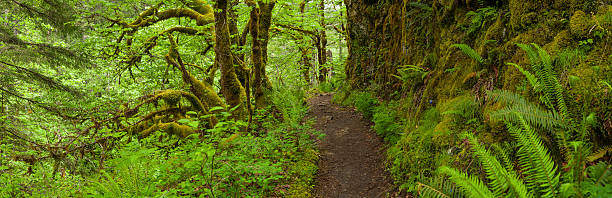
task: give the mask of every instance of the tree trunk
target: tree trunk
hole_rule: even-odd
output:
[[[310,84],[310,80],[309,69],[313,67],[312,66],[310,55],[309,57],[310,51],[310,47],[305,46],[301,46],[299,47],[298,47],[301,53],[301,60],[302,62],[300,70],[301,70],[303,77],[306,82]],[[304,42],[304,40],[299,41],[301,42]],[[299,45],[303,45],[303,43],[302,44]]]
[[[245,117],[245,108],[244,99],[246,95],[245,91],[237,77],[234,66],[232,52],[230,48],[231,43],[228,25],[227,16],[228,0],[217,0],[215,6],[215,10],[214,14],[215,18],[215,59],[221,71],[221,77],[220,82],[221,86],[221,90],[229,107],[233,108],[240,105],[233,113],[234,117],[239,119]]]
[[[250,15],[251,24],[250,31],[252,39],[252,54],[251,58],[253,66],[254,73],[253,86],[255,102],[256,108],[263,108],[265,102],[262,81],[263,76],[261,70],[264,64],[263,60],[262,51],[262,46],[261,41],[259,38],[259,17],[260,19],[259,13],[260,9],[254,4]]]
[[[255,102],[257,108],[264,108],[267,104],[266,91],[272,87],[270,82],[266,75],[267,53],[267,46],[269,38],[269,30],[272,13],[272,11],[275,5],[273,2],[267,3],[258,0],[258,6],[253,5],[253,9],[250,16],[251,20],[250,28],[252,40],[252,59],[254,74],[253,86]]]
[[[347,11],[347,21],[346,28],[348,55],[345,65],[345,70],[346,78],[352,88],[361,88],[366,87],[369,80],[373,79],[373,74],[375,70],[375,50],[368,50],[371,49],[377,49],[372,47],[376,47],[371,45],[375,44],[377,39],[371,36],[371,32],[375,31],[375,23],[374,19],[377,18],[375,5],[368,4],[362,0],[344,0]]]
[[[237,23],[238,19],[238,15],[233,9],[234,6],[238,5],[239,0],[230,0],[228,11],[228,25],[230,36],[231,46],[236,46],[236,49],[240,49],[244,44],[241,44],[240,39],[241,35],[238,31],[238,27]],[[246,65],[244,61],[244,55],[237,55],[233,54],[233,62],[235,66],[237,76],[243,87],[246,87],[246,83],[247,75],[249,75],[249,70]],[[248,32],[244,32],[243,34],[248,34]]]
[[[320,13],[321,11],[320,18],[320,22],[319,22],[322,28],[320,31],[320,37],[318,46],[319,68],[319,83],[325,82],[327,76],[328,70],[325,66],[327,62],[326,48],[327,42],[326,36],[326,32],[325,13],[324,15],[325,9],[325,0],[321,0],[319,5]]]
[[[298,42],[298,48],[301,53],[301,60],[302,62],[300,70],[301,70],[304,80],[310,85],[311,83],[310,78],[309,71],[313,66],[311,62],[310,51],[310,46],[306,45],[306,38],[303,34],[299,34],[296,39]],[[300,30],[301,28],[302,30],[304,21],[305,5],[306,4],[308,0],[304,0],[300,5],[300,16],[301,22],[299,26]]]

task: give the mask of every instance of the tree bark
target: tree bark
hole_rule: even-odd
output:
[[[267,46],[269,38],[269,30],[273,7],[274,9],[275,3],[273,2],[265,3],[261,1],[258,1],[257,5],[253,5],[250,17],[251,22],[250,25],[250,29],[252,40],[252,54],[251,61],[252,59],[254,73],[253,86],[256,108],[264,108],[267,104],[266,91],[272,88],[270,81],[266,75],[267,53]]]
[[[322,28],[319,32],[320,32],[318,48],[319,66],[319,78],[318,76],[319,83],[325,82],[327,77],[328,69],[325,67],[327,62],[326,48],[327,44],[326,33],[325,12],[325,0],[321,0],[319,5],[319,9],[321,13],[320,16],[320,20],[319,22]]]
[[[347,38],[348,57],[345,63],[345,70],[346,78],[350,86],[354,88],[362,88],[368,86],[369,80],[373,79],[376,63],[375,58],[375,50],[368,50],[374,48],[378,39],[371,35],[376,29],[375,27],[376,21],[373,20],[378,17],[374,12],[377,10],[373,7],[376,5],[370,5],[362,0],[343,0],[346,6],[347,12],[346,34]]]
[[[237,77],[235,70],[232,52],[230,48],[231,42],[230,38],[227,17],[228,0],[217,0],[215,6],[215,10],[214,14],[215,18],[215,59],[221,71],[221,77],[220,81],[221,87],[221,91],[225,98],[228,105],[233,108],[239,105],[233,113],[234,118],[242,118],[246,115],[245,110],[244,98],[246,97],[245,91]]]
[[[268,62],[268,51],[269,33],[269,29],[271,25],[272,12],[275,6],[275,2],[270,0],[267,4],[262,1],[259,1],[258,4],[260,8],[259,32],[259,38],[261,41],[262,53],[262,57],[264,64],[262,70],[263,77],[264,83],[264,87],[269,89],[271,88],[271,84],[265,72],[265,68]]]
[[[239,0],[230,0],[228,10],[228,25],[230,36],[231,46],[235,46],[235,50],[241,49],[241,47],[245,44],[240,42],[241,35],[238,31],[238,27],[237,23],[238,19],[238,15],[233,8],[235,6],[239,4]],[[250,72],[245,63],[244,56],[241,54],[235,54],[231,57],[233,57],[237,75],[239,80],[242,84],[242,86],[246,88],[246,80]],[[243,34],[248,34],[248,32],[244,32]]]

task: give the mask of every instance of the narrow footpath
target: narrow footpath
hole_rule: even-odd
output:
[[[327,135],[319,144],[320,151],[319,172],[316,179],[314,192],[316,197],[325,198],[338,198],[369,197],[373,198],[382,197],[389,197],[392,190],[392,181],[384,169],[384,157],[383,142],[370,127],[370,122],[361,116],[362,115],[351,108],[339,106],[331,103],[332,94],[319,94],[309,100],[309,117],[316,119],[315,128]]]

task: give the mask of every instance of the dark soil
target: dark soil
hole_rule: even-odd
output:
[[[384,149],[382,141],[371,128],[371,123],[351,108],[339,106],[331,103],[332,94],[319,94],[309,100],[310,111],[308,116],[316,119],[315,128],[327,135],[319,144],[320,153],[319,170],[315,183],[314,193],[316,197],[334,198],[339,197],[389,197],[392,190],[392,181],[384,170]]]

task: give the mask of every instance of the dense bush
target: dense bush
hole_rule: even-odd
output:
[[[399,103],[395,101],[385,103],[381,103],[381,105],[374,107],[374,113],[372,119],[374,123],[373,128],[379,136],[384,138],[386,142],[392,145],[396,143],[399,139],[404,126],[405,121],[401,117],[398,111]]]

